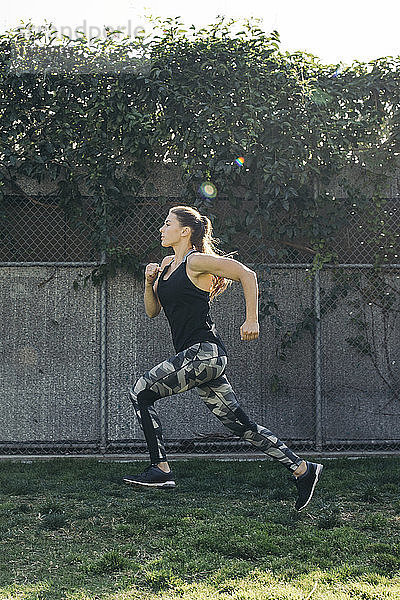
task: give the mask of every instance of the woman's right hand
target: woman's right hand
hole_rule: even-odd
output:
[[[157,278],[160,271],[161,271],[161,267],[156,263],[150,263],[146,266],[145,273],[145,281],[150,284],[153,284],[154,282]]]

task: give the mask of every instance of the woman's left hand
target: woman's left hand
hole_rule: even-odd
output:
[[[241,338],[243,340],[251,340],[259,338],[259,325],[258,320],[253,320],[247,319],[240,328]]]

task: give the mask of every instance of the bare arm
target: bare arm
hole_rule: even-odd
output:
[[[197,273],[210,273],[222,277],[236,281],[240,281],[243,288],[246,304],[246,320],[241,329],[242,339],[255,339],[259,336],[258,313],[258,286],[256,273],[238,261],[233,259],[205,254],[194,254],[189,257],[190,261],[190,268]]]
[[[173,257],[167,255],[162,261],[160,266],[155,263],[151,263],[146,267],[145,278],[144,299],[145,311],[148,317],[153,318],[159,314],[162,308],[157,292],[158,282],[160,275],[165,266]]]
[[[158,299],[154,290],[153,284],[145,280],[144,299],[145,311],[148,317],[153,318],[158,315],[161,310],[161,305]]]

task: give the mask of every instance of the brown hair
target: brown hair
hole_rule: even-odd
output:
[[[189,206],[180,205],[171,208],[170,211],[176,215],[181,227],[189,226],[192,232],[190,238],[190,242],[199,252],[216,256],[224,255],[226,258],[229,254],[224,254],[217,249],[217,244],[221,241],[217,238],[213,238],[212,233],[212,223],[208,217],[199,213],[196,209]],[[214,275],[210,292],[210,302],[216,297],[224,292],[228,286],[232,284],[232,280]],[[230,253],[230,255],[236,253],[236,251]]]

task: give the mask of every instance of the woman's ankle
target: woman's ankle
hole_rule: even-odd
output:
[[[303,461],[293,473],[296,477],[298,477],[304,474],[307,470],[307,465],[306,461],[303,460]]]
[[[164,461],[157,464],[157,467],[161,469],[162,471],[167,473],[170,472],[170,468],[168,464],[168,462]]]

